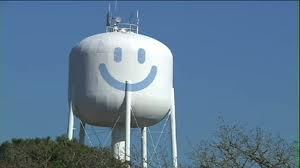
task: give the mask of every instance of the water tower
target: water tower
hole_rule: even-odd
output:
[[[139,34],[138,19],[138,12],[134,23],[123,23],[121,17],[112,17],[108,11],[106,32],[88,37],[84,39],[72,49],[70,54],[69,69],[69,115],[68,138],[73,139],[74,119],[74,115],[84,123],[81,127],[80,132],[80,142],[84,142],[84,125],[88,124],[101,127],[112,127],[112,150],[116,158],[123,160],[130,161],[130,134],[131,128],[141,128],[142,134],[142,149],[143,167],[147,167],[147,127],[154,125],[161,121],[169,113],[171,117],[171,134],[173,166],[177,168],[177,154],[176,133],[175,110],[175,104],[173,82],[173,57],[169,48],[158,40],[144,35]]]

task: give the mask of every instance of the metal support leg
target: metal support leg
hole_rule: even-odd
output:
[[[112,131],[112,151],[113,153],[115,158],[121,160],[121,161],[125,161],[125,129],[124,127],[116,126]]]
[[[117,125],[112,131],[112,148],[115,159],[116,158],[122,161],[130,161],[130,135],[131,127],[131,95],[128,83],[128,81],[126,81],[125,96],[125,128],[124,125]]]
[[[130,133],[131,129],[131,95],[130,88],[127,87],[131,86],[129,84],[130,81],[126,81],[126,89],[125,87],[126,91],[125,95],[126,111],[126,119],[125,124],[126,138],[125,149],[126,157],[126,161],[130,161],[130,139],[131,131]]]
[[[68,129],[68,139],[71,140],[72,140],[73,136],[74,124],[74,118],[72,106],[72,101],[70,101],[69,104],[69,114]]]
[[[147,162],[147,127],[143,127],[141,130],[142,134],[142,168],[146,168],[148,167]]]
[[[82,145],[83,144],[85,143],[85,123],[83,122],[81,122],[80,126],[79,141]]]
[[[175,102],[174,87],[172,90],[172,98],[171,115],[171,130],[172,146],[172,152],[173,162],[173,166],[174,168],[178,168],[177,157],[177,148],[176,131],[176,125],[175,108]]]

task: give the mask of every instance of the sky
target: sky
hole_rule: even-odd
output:
[[[227,123],[239,123],[250,129],[261,128],[276,135],[280,135],[290,140],[296,140],[298,136],[298,61],[299,37],[298,9],[296,1],[280,2],[273,2],[269,1],[261,2],[240,1],[234,2],[163,2],[157,1],[139,2],[135,1],[118,3],[115,13],[126,18],[131,12],[140,11],[140,27],[141,33],[159,40],[170,48],[174,57],[174,82],[176,101],[177,133],[180,158],[187,154],[189,143],[196,144],[203,140],[213,139],[218,126],[218,117],[222,116]],[[89,36],[105,32],[105,15],[107,11],[108,2],[23,2],[0,2],[0,69],[1,76],[0,99],[0,142],[13,138],[54,137],[66,133],[68,121],[68,106],[67,101],[68,61],[71,48],[83,39]]]

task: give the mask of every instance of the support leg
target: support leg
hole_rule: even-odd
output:
[[[83,144],[85,143],[85,123],[83,122],[81,122],[80,126],[79,141],[82,145]]]
[[[125,129],[126,128],[117,126],[112,130],[112,150],[115,158],[121,160],[121,161],[125,161]]]
[[[122,125],[117,125],[112,131],[112,148],[115,159],[116,158],[122,161],[130,161],[130,143],[131,119],[131,94],[128,87],[128,83],[126,80],[125,97],[125,127]]]
[[[126,144],[125,149],[126,157],[126,161],[130,161],[130,139],[131,131],[130,133],[131,129],[131,92],[128,90],[130,90],[128,83],[131,81],[126,81],[126,91],[125,95],[126,107],[126,119],[125,123],[126,135]]]
[[[148,167],[147,162],[147,127],[143,127],[141,130],[142,134],[142,168],[146,168]]]
[[[175,102],[174,87],[172,90],[172,98],[171,115],[171,130],[172,146],[172,152],[173,162],[173,166],[174,168],[178,168],[177,157],[177,148],[176,131],[176,125],[175,108]]]
[[[72,106],[72,101],[70,101],[69,106],[69,119],[68,123],[69,121],[68,128],[68,139],[71,140],[72,140],[73,136],[74,124],[74,116]]]

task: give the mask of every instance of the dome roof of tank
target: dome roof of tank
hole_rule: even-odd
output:
[[[129,43],[140,43],[144,41],[146,41],[150,42],[156,46],[160,48],[164,48],[171,52],[169,48],[166,45],[159,41],[151,37],[145,35],[133,33],[134,32],[105,32],[107,33],[96,34],[88,37],[84,39],[76,45],[73,49],[73,52],[75,49],[75,51],[84,53],[91,52],[96,52],[101,49],[105,48],[108,44],[109,47],[113,43],[114,46],[116,43],[120,43],[120,41],[125,41]]]

